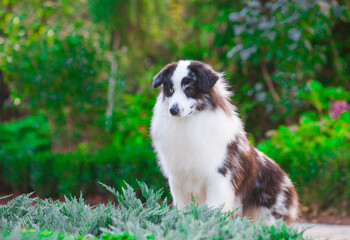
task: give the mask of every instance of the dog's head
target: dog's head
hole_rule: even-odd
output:
[[[214,97],[211,90],[220,77],[219,73],[215,72],[209,65],[198,61],[182,61],[172,63],[165,66],[153,79],[153,87],[156,88],[162,86],[163,101],[168,102],[168,110],[170,115],[176,117],[184,117],[189,116],[198,111],[204,110],[208,107],[212,108],[215,103],[213,99]]]

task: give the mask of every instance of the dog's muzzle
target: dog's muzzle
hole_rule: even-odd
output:
[[[174,104],[169,110],[170,114],[173,116],[178,116],[180,111],[180,110],[177,104]]]

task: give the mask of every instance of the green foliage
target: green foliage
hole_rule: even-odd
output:
[[[233,219],[229,216],[233,213],[223,213],[218,209],[211,209],[204,205],[200,206],[194,203],[181,211],[167,205],[166,200],[161,200],[162,191],[155,191],[149,188],[143,183],[139,183],[145,203],[138,199],[134,190],[128,185],[119,193],[112,188],[103,185],[115,195],[119,204],[117,209],[113,203],[91,207],[85,204],[83,198],[66,198],[64,202],[29,198],[29,195],[23,195],[11,201],[6,205],[0,207],[0,227],[2,236],[23,236],[27,234],[28,238],[52,236],[63,238],[65,233],[74,238],[79,236],[99,237],[103,239],[303,239],[302,234],[295,229],[286,226],[281,220],[274,226],[266,226],[260,222],[252,226],[248,219]],[[24,230],[20,231],[19,224]],[[30,206],[35,202],[35,206]]]
[[[350,155],[349,151],[350,147],[350,112],[343,112],[338,119],[334,120],[324,113],[329,105],[330,100],[343,100],[350,95],[341,88],[324,88],[318,81],[312,81],[308,83],[308,91],[298,95],[303,96],[314,105],[317,110],[318,114],[314,112],[307,112],[301,117],[298,125],[286,126],[280,126],[277,131],[270,132],[273,136],[272,138],[259,144],[258,148],[273,158],[289,173],[291,178],[296,184],[301,195],[302,203],[313,208],[311,209],[316,212],[329,207],[333,207],[342,211],[350,211],[350,180]]]
[[[35,190],[39,195],[46,196],[54,196],[64,194],[78,194],[80,191],[91,196],[95,194],[98,182],[104,182],[108,184],[121,185],[124,178],[130,182],[136,178],[144,181],[148,181],[151,186],[156,187],[160,187],[165,185],[165,181],[158,168],[154,158],[146,159],[142,158],[142,154],[138,159],[124,157],[123,160],[116,147],[110,145],[99,149],[95,153],[81,152],[54,154],[49,151],[48,152],[22,157],[13,158],[6,152],[0,162],[3,169],[2,181],[7,182],[9,186],[16,190],[23,191]]]
[[[103,96],[105,93],[105,82],[98,80],[97,72],[101,69],[104,63],[98,56],[96,49],[90,47],[92,44],[82,36],[69,36],[63,39],[53,38],[47,38],[40,42],[34,43],[16,52],[13,56],[13,61],[7,68],[7,72],[13,77],[21,80],[21,82],[15,82],[14,85],[17,91],[27,103],[30,111],[35,113],[44,108],[55,128],[57,134],[69,132],[69,136],[62,137],[69,140],[80,138],[79,134],[82,134],[82,123],[89,124],[96,122],[99,112],[104,112],[105,101]]]
[[[299,91],[296,95],[308,101],[317,111],[320,117],[326,115],[328,110],[330,107],[331,103],[337,100],[341,100],[350,101],[350,93],[345,90],[343,86],[335,87],[324,87],[319,81],[313,80],[307,83],[305,89]]]
[[[46,117],[43,115],[38,115],[36,116],[28,117],[21,120],[3,124],[0,124],[0,165],[1,173],[0,182],[7,183],[21,191],[29,191],[29,185],[24,183],[29,183],[30,177],[31,160],[40,155],[46,155],[50,150],[51,144],[47,121]]]
[[[54,111],[59,111],[63,112],[64,107],[72,106],[73,110],[83,112],[92,107],[101,105],[101,94],[104,92],[96,92],[96,89],[103,89],[103,83],[96,81],[97,72],[103,63],[96,52],[96,49],[91,48],[91,44],[82,36],[73,35],[63,39],[53,38],[47,38],[40,42],[34,43],[32,45],[17,51],[11,64],[7,69],[12,76],[16,78],[21,79],[21,83],[16,86],[17,91],[21,92],[27,99],[28,104],[33,108],[38,109],[42,108]],[[79,98],[68,98],[67,96],[79,96]]]
[[[342,44],[337,44],[349,38],[345,32],[349,25],[349,21],[345,11],[346,6],[322,1],[305,1],[301,0],[293,1],[280,0],[264,2],[256,0],[245,2],[243,8],[238,11],[233,12],[229,15],[234,31],[234,37],[230,43],[231,49],[226,55],[241,64],[242,73],[238,70],[235,79],[235,85],[240,86],[237,97],[243,105],[241,109],[244,115],[248,114],[248,127],[255,124],[262,116],[275,123],[295,122],[303,107],[303,102],[295,95],[298,91],[304,89],[307,80],[316,79],[328,86],[332,84],[343,85],[349,88],[349,51],[344,49]],[[237,78],[243,79],[236,82]],[[259,114],[255,115],[258,110]]]
[[[144,110],[144,105],[135,104],[143,98],[140,94],[134,97],[126,97],[125,102],[129,107],[115,115],[118,119],[116,128],[114,141],[110,144],[93,151],[88,143],[81,143],[74,152],[60,153],[52,153],[47,120],[44,115],[23,118],[22,120],[0,124],[0,157],[1,181],[14,189],[27,192],[33,190],[43,196],[54,196],[58,194],[78,194],[81,190],[85,194],[93,195],[99,181],[111,185],[121,185],[123,180],[131,182],[135,179],[146,181],[153,187],[159,188],[165,185],[165,181],[158,168],[148,135],[148,129],[150,118],[150,112]],[[145,102],[146,106],[151,103]]]
[[[232,56],[238,53],[237,57],[244,63],[248,61],[257,64],[264,60],[269,61],[273,60],[277,67],[281,71],[291,71],[298,63],[303,62],[302,68],[303,72],[314,72],[313,66],[320,64],[323,65],[326,59],[326,53],[314,50],[324,44],[322,41],[328,40],[331,35],[332,23],[341,17],[344,6],[338,7],[332,5],[328,3],[316,1],[290,1],[278,0],[269,2],[263,5],[258,1],[251,1],[242,9],[238,12],[234,12],[229,15],[230,19],[234,24],[234,31],[235,37],[239,37],[240,41],[227,55]],[[321,51],[327,50],[320,48]]]
[[[342,179],[338,181],[343,184],[344,169],[334,170],[338,167],[347,166],[348,150],[341,148],[348,145],[348,140],[336,150],[336,142],[342,143],[339,139],[348,139],[346,133],[339,129],[348,129],[346,113],[333,122],[326,114],[332,100],[350,100],[348,92],[350,87],[349,8],[344,6],[348,2],[303,1],[231,1],[187,0],[146,1],[142,0],[124,1],[119,0],[77,1],[5,0],[0,5],[0,109],[1,119],[11,119],[15,116],[27,116],[20,121],[7,124],[0,124],[0,181],[18,191],[35,191],[44,196],[82,192],[93,195],[98,181],[111,185],[120,185],[123,178],[129,182],[136,178],[147,182],[154,187],[164,186],[165,182],[156,163],[148,132],[155,96],[151,86],[152,77],[167,63],[181,59],[197,59],[209,63],[219,71],[225,71],[235,93],[234,98],[251,139],[258,141],[265,137],[265,132],[282,125],[266,150],[278,159],[298,184],[300,191],[307,193],[313,181],[318,181],[313,173],[306,176],[306,168],[300,164],[303,158],[310,159],[320,177],[328,171]],[[322,196],[333,189],[330,184],[323,184]],[[285,125],[295,124],[300,118],[300,122],[290,134]],[[317,159],[323,159],[333,169],[329,171]],[[272,147],[285,143],[280,154]],[[328,199],[323,205],[333,201],[332,192]],[[288,162],[290,158],[295,158],[295,166]],[[109,84],[111,78],[116,79],[116,85]],[[44,114],[42,118],[34,120],[37,114]],[[29,121],[25,131],[21,124]],[[332,154],[339,160],[331,162]],[[318,79],[320,83],[313,81],[306,83],[311,79]],[[299,142],[306,142],[305,150]],[[311,204],[312,200],[305,200],[304,204]],[[5,130],[11,125],[12,131]],[[343,86],[334,88],[328,86]]]
[[[154,105],[156,97],[152,94],[135,94],[131,95],[126,95],[122,96],[120,103],[114,116],[113,137],[113,143],[118,153],[119,159],[120,173],[124,178],[127,181],[137,178],[150,184],[157,187],[161,187],[165,182],[161,176],[160,171],[156,163],[156,158],[151,145],[151,140],[149,136],[149,128],[151,119],[152,109]],[[134,170],[138,168],[138,172]]]
[[[25,1],[8,1],[1,7],[0,16],[4,29],[0,35],[0,60],[1,66],[0,71],[4,71],[5,81],[9,86],[12,97],[12,103],[16,97],[21,101],[21,107],[33,114],[44,113],[48,116],[51,127],[53,142],[65,141],[69,143],[73,143],[82,137],[89,138],[84,131],[84,126],[89,125],[93,132],[98,132],[95,122],[97,121],[99,114],[104,113],[105,109],[106,76],[105,69],[109,67],[99,40],[96,39],[97,33],[93,34],[86,31],[84,24],[68,21],[76,18],[77,4],[64,1],[60,4],[43,4],[39,1],[34,0],[29,2]]]

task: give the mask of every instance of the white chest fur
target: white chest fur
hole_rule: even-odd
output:
[[[217,173],[217,169],[222,165],[227,153],[227,144],[231,142],[239,132],[243,131],[242,124],[238,117],[234,115],[228,116],[223,110],[219,109],[212,111],[205,111],[199,112],[189,117],[182,118],[172,117],[167,113],[167,104],[159,97],[155,107],[151,127],[151,133],[155,149],[158,155],[159,163],[165,175],[170,179],[187,188],[184,190],[194,194],[203,188],[212,174]]]

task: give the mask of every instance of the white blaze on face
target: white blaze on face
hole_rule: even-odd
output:
[[[187,97],[185,94],[181,85],[182,79],[187,76],[189,71],[187,67],[190,65],[191,61],[179,61],[177,66],[173,74],[172,79],[174,92],[173,94],[169,99],[169,111],[172,106],[173,106],[177,104],[179,108],[179,113],[178,117],[184,117],[189,115],[193,113],[195,109],[196,100]]]

